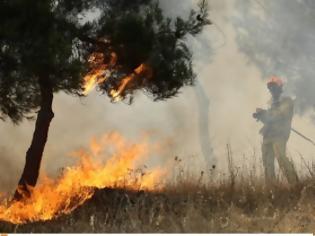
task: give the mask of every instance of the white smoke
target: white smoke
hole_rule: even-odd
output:
[[[114,104],[110,103],[108,98],[94,92],[86,98],[80,99],[60,93],[56,95],[53,108],[55,113],[50,129],[49,136],[43,159],[42,170],[46,170],[50,174],[56,173],[58,169],[68,165],[72,163],[72,159],[68,157],[68,153],[78,148],[87,146],[91,137],[115,130],[134,140],[144,131],[152,131],[152,138],[163,141],[169,137],[172,141],[165,155],[159,157],[162,163],[177,156],[191,164],[202,168],[203,162],[199,138],[198,115],[198,107],[194,89],[188,87],[182,89],[178,97],[162,102],[154,102],[141,93],[135,98],[135,103],[129,106],[122,103]],[[210,122],[209,133],[220,170],[226,168],[226,144],[230,142],[237,167],[252,161],[254,154],[260,157],[260,146],[261,138],[258,133],[261,126],[251,116],[257,107],[266,106],[269,96],[264,83],[262,72],[239,50],[236,31],[232,21],[236,11],[234,1],[228,0],[209,0],[210,8],[210,18],[215,24],[205,28],[204,32],[195,39],[189,38],[194,54],[194,65],[198,78],[209,98],[210,104],[210,111],[209,118]],[[5,180],[6,176],[11,176],[10,181],[6,181],[8,186],[17,181],[24,164],[25,153],[30,143],[35,122],[24,121],[20,126],[14,126],[8,121],[0,123],[1,136],[0,147],[6,150],[0,153],[2,161],[7,160],[11,163],[10,168],[2,170],[0,178]],[[189,8],[195,5],[197,1],[187,0],[164,0],[160,2],[168,15],[172,16],[187,13]],[[289,149],[296,164],[300,163],[296,151],[303,153],[306,159],[310,160],[313,148],[292,134],[289,145]],[[294,125],[300,130],[310,136],[315,133],[315,129],[308,116],[301,117],[297,116],[294,121]]]

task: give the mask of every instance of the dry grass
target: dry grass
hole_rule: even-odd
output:
[[[179,166],[173,180],[160,193],[152,193],[141,191],[135,192],[122,189],[107,189],[97,190],[94,196],[82,206],[70,214],[48,222],[38,222],[21,225],[14,225],[0,221],[0,232],[19,232],[80,233],[114,232],[143,233],[151,232],[155,233],[192,232],[198,233],[273,232],[315,232],[315,180],[310,177],[304,180],[297,186],[289,186],[281,182],[270,188],[265,187],[262,180],[251,171],[245,176],[241,176],[233,165],[232,158],[229,157],[229,167],[230,173],[225,180],[217,181],[202,172],[199,176],[195,177]]]
[[[48,222],[39,222],[16,226],[4,222],[0,224],[0,231],[5,232],[131,232],[253,232],[315,232],[315,184],[311,181],[306,181],[303,185],[290,188],[281,185],[275,186],[273,190],[263,188],[261,184],[253,185],[248,182],[241,185],[235,185],[232,189],[230,181],[216,186],[197,185],[191,182],[176,186],[170,186],[161,193],[133,192],[120,189],[108,189],[98,190],[92,199],[70,215]]]

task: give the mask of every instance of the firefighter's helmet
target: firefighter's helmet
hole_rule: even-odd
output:
[[[279,86],[279,87],[283,87],[284,83],[283,79],[280,78],[275,76],[273,76],[267,81],[267,85],[269,86],[273,84]]]

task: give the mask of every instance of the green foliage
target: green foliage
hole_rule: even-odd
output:
[[[185,85],[192,85],[194,81],[195,77],[192,67],[192,55],[186,44],[185,37],[188,34],[195,35],[199,33],[205,25],[210,23],[207,19],[206,3],[202,1],[198,12],[192,10],[187,20],[178,17],[174,20],[164,17],[158,3],[154,1],[142,1],[143,6],[139,8],[135,8],[121,9],[119,6],[115,11],[115,15],[105,11],[100,20],[102,27],[98,33],[98,37],[106,37],[111,43],[111,50],[118,54],[118,64],[119,70],[113,68],[110,78],[100,86],[103,91],[107,92],[116,87],[120,78],[123,78],[129,74],[138,66],[143,62],[152,68],[153,76],[149,78],[143,78],[124,92],[123,97],[131,96],[136,89],[142,89],[155,100],[161,100],[169,98],[177,94],[180,88]],[[114,1],[117,2],[126,2],[124,1]]]
[[[100,86],[101,90],[108,92],[108,88],[115,88],[123,77],[129,74],[142,63],[149,64],[153,71],[153,78],[145,78],[125,94],[131,94],[136,89],[143,89],[156,100],[165,99],[175,95],[183,85],[192,85],[194,80],[194,74],[192,69],[191,54],[185,42],[185,35],[190,34],[194,35],[200,32],[204,25],[208,24],[206,6],[201,4],[199,13],[193,10],[187,20],[179,18],[175,20],[167,18],[163,15],[158,2],[149,0],[103,0],[1,0],[0,6],[0,118],[8,118],[17,123],[23,118],[27,117],[40,106],[40,95],[39,78],[43,79],[52,86],[54,92],[62,91],[79,95],[82,91],[82,79],[88,71],[88,55],[93,52],[101,52],[106,55],[104,63],[108,60],[110,53],[115,52],[118,56],[118,62],[111,72],[110,78]]]
[[[43,77],[53,85],[54,91],[62,90],[70,92],[79,90],[81,82],[83,65],[84,61],[79,61],[78,57],[74,55],[73,46],[73,42],[74,38],[70,31],[71,29],[66,23],[59,20],[53,13],[51,7],[51,1],[30,1],[14,0],[12,1],[2,1],[0,8],[0,105],[0,111],[4,118],[9,117],[14,122],[18,122],[39,106],[40,98],[40,91],[38,83],[38,78]]]

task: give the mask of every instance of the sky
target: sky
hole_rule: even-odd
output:
[[[169,141],[163,156],[159,156],[151,163],[163,165],[166,161],[177,156],[184,160],[189,165],[194,165],[198,170],[203,168],[204,160],[202,156],[199,139],[198,118],[198,107],[195,87],[184,87],[177,97],[161,102],[154,102],[140,92],[135,98],[135,102],[131,105],[121,103],[111,104],[108,98],[94,91],[86,98],[79,99],[62,93],[56,94],[53,109],[56,117],[52,121],[41,170],[51,175],[57,173],[59,169],[71,164],[73,160],[68,156],[72,151],[88,145],[92,137],[99,137],[103,134],[112,131],[117,131],[129,139],[137,142],[142,133],[149,132],[151,139],[160,142]],[[236,166],[243,166],[260,157],[261,136],[257,133],[262,126],[251,117],[257,107],[267,108],[268,101],[270,97],[265,84],[266,79],[255,65],[249,63],[249,59],[239,49],[236,39],[236,32],[232,22],[233,17],[238,13],[235,9],[233,0],[209,0],[210,18],[214,24],[206,27],[202,33],[196,38],[188,38],[189,42],[194,54],[194,67],[198,80],[204,89],[210,101],[209,114],[209,129],[213,150],[218,162],[218,169],[223,172],[226,168],[227,158],[226,145],[230,143]],[[0,190],[12,190],[16,184],[24,164],[25,153],[30,143],[34,127],[34,121],[26,121],[17,126],[8,121],[0,123],[0,152],[2,165],[0,167]],[[302,153],[307,161],[311,161],[315,148],[296,135],[291,134],[288,146],[288,152],[297,166],[301,167],[301,162],[298,152]],[[161,5],[167,15],[171,16],[187,14],[189,8],[197,3],[193,0],[162,0]],[[315,139],[315,128],[310,117],[311,113],[307,113],[302,116],[296,114],[293,121],[293,126],[305,135]]]

